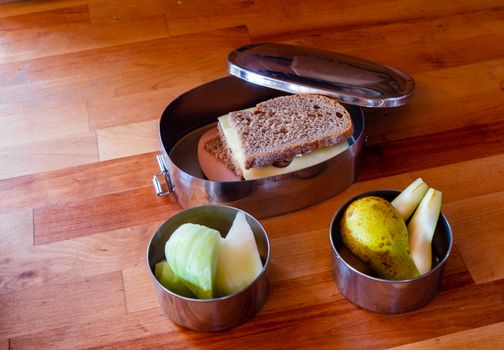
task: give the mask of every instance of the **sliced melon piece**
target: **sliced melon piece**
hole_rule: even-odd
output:
[[[220,296],[228,295],[236,292],[248,286],[262,271],[263,267],[252,230],[248,223],[244,214],[240,211],[235,218],[229,232],[225,238],[219,240],[219,254],[216,278],[216,287]]]
[[[182,296],[187,297],[194,298],[195,296],[191,291],[173,271],[170,266],[166,260],[163,260],[155,265],[155,276],[160,283],[166,288],[175,293]]]
[[[165,248],[165,253],[168,263],[173,271],[194,294],[198,299],[209,299],[215,297],[214,284],[218,253],[218,246],[221,235],[215,230],[202,225],[188,223],[180,226],[175,231],[167,242]]]

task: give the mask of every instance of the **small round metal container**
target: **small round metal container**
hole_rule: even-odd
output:
[[[441,212],[432,242],[433,256],[433,263],[431,271],[416,278],[405,280],[386,280],[363,273],[349,262],[350,258],[345,259],[342,250],[344,246],[341,238],[339,225],[344,212],[351,202],[366,196],[378,196],[391,201],[401,192],[394,190],[377,190],[363,193],[350,199],[341,206],[334,215],[330,227],[330,239],[332,251],[333,270],[337,285],[342,294],[353,303],[367,310],[383,313],[401,313],[415,309],[429,302],[438,292],[442,282],[446,263],[451,251],[453,243],[452,231],[446,218]]]
[[[223,235],[228,232],[237,213],[242,210],[226,206],[209,205],[190,208],[175,215],[163,223],[154,234],[149,242],[147,249],[147,261],[150,274],[155,284],[160,306],[169,319],[182,326],[193,330],[209,332],[226,330],[239,325],[250,319],[259,311],[266,301],[269,291],[269,283],[267,275],[270,253],[270,245],[268,235],[260,223],[248,213],[242,211],[245,215],[254,235],[259,253],[263,264],[263,270],[249,286],[231,295],[210,299],[194,299],[181,296],[172,292],[159,283],[154,274],[156,264],[165,258],[165,245],[172,234],[179,226],[185,223],[201,224],[217,230]]]

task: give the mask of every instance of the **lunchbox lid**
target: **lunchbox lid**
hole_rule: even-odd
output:
[[[250,82],[283,91],[294,93],[301,93],[320,94],[330,96],[344,103],[368,107],[394,107],[404,105],[410,100],[415,87],[414,80],[407,74],[395,68],[358,58],[318,49],[284,44],[263,43],[246,45],[231,52],[228,57],[228,70],[233,75]]]

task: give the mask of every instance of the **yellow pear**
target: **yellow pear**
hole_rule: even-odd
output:
[[[414,263],[409,249],[408,232],[404,221],[398,211],[385,199],[373,196],[368,196],[352,202],[348,207],[345,212],[340,225],[342,239],[344,243],[354,255],[364,262],[369,264],[374,271],[382,278],[386,279],[399,280],[417,277],[419,273]]]

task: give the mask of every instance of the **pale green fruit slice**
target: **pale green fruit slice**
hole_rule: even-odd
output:
[[[173,271],[194,294],[198,299],[209,299],[214,297],[214,283],[218,254],[218,246],[220,235],[218,231],[201,225],[188,223],[182,225],[175,231],[167,242],[165,248],[165,254],[168,262]]]
[[[414,181],[395,198],[391,203],[398,211],[405,222],[409,219],[421,201],[428,189],[428,185],[424,182],[422,178],[418,178]]]
[[[219,254],[216,281],[217,290],[221,296],[232,294],[248,286],[259,275],[263,268],[261,260],[252,230],[248,223],[244,214],[239,211],[235,218],[229,232],[225,238],[220,240],[219,245]]]
[[[409,239],[410,248],[413,259],[417,268],[421,274],[427,273],[431,270],[432,262],[432,240],[441,210],[442,202],[442,192],[430,188],[423,198],[410,221],[408,225]]]
[[[173,271],[170,266],[166,260],[163,260],[155,265],[155,276],[160,283],[166,288],[175,293],[179,295],[187,297],[194,298],[194,295],[191,291]]]

